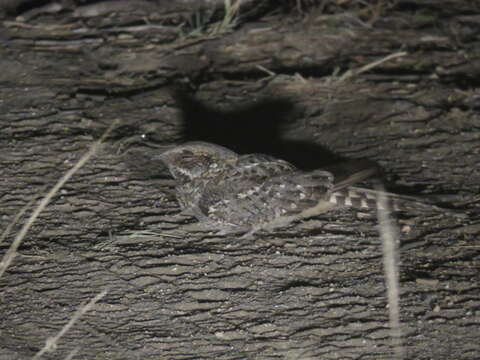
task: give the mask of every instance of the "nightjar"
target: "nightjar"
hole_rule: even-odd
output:
[[[287,225],[293,221],[318,215],[337,207],[348,206],[359,208],[377,208],[377,191],[351,186],[355,183],[361,181],[375,173],[376,169],[364,169],[341,181],[337,181],[332,173],[326,170],[302,171],[286,161],[263,154],[252,154],[240,155],[222,146],[204,142],[190,142],[169,148],[153,158],[164,163],[177,183],[176,195],[183,212],[191,214],[207,226],[222,232],[237,231],[251,234],[261,229],[270,229]],[[424,203],[413,197],[385,193],[389,209],[395,211],[402,210],[441,209],[433,205]]]

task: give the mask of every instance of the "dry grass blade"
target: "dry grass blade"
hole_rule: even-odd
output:
[[[45,345],[40,351],[36,353],[32,360],[36,360],[40,358],[45,352],[54,350],[57,346],[58,341],[75,323],[79,318],[87,312],[101,299],[107,294],[108,290],[104,290],[98,294],[85,305],[82,304],[69,321],[58,333],[58,334],[53,337],[47,338]]]
[[[389,308],[389,323],[393,348],[394,347],[395,359],[399,360],[404,358],[404,350],[402,344],[402,334],[400,322],[399,287],[399,281],[398,250],[396,241],[398,238],[398,232],[392,224],[392,221],[388,210],[379,210],[382,209],[388,209],[388,204],[383,186],[377,185],[378,194],[377,199],[378,218],[380,225],[380,233],[382,241],[384,271],[385,275]]]
[[[8,235],[13,227],[23,216],[28,209],[36,199],[39,195],[37,194],[28,201],[26,205],[22,207],[22,208],[6,228],[0,237],[0,245],[3,241]]]
[[[47,194],[40,202],[38,206],[34,210],[29,219],[25,223],[17,235],[0,263],[0,278],[16,256],[19,247],[26,234],[39,215],[45,208],[53,197],[68,180],[92,157],[97,151],[100,145],[109,135],[113,129],[118,123],[120,121],[116,120],[112,124],[105,132],[99,140],[93,144],[87,153],[68,171],[64,175]]]
[[[223,20],[219,23],[212,27],[212,28],[209,32],[209,36],[213,36],[231,31],[237,24],[239,11],[242,4],[243,0],[238,0],[232,3],[232,0],[225,0],[224,2],[225,10],[225,14]]]
[[[337,81],[337,83],[340,83],[351,77],[355,76],[372,69],[386,62],[399,57],[402,57],[408,54],[407,52],[397,52],[399,53],[394,53],[387,56],[364,66],[359,69],[355,70],[349,70],[342,75]]]
[[[74,348],[64,359],[65,360],[70,360],[79,352],[80,348],[78,347]]]

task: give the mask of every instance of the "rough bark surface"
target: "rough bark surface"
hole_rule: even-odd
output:
[[[217,236],[197,228],[194,221],[179,220],[172,181],[147,163],[127,161],[129,152],[155,153],[154,145],[198,139],[219,143],[241,152],[264,152],[284,158],[306,169],[329,166],[341,159],[368,159],[381,165],[392,190],[420,196],[436,195],[470,215],[462,221],[444,214],[399,214],[401,309],[406,359],[477,359],[480,355],[480,236],[480,128],[478,79],[480,75],[480,6],[477,2],[437,0],[422,4],[410,1],[245,1],[231,21],[222,1],[81,1],[43,2],[9,0],[0,4],[0,223],[3,230],[34,194],[41,194],[68,170],[115,119],[122,121],[102,150],[63,187],[28,233],[15,260],[0,280],[0,359],[29,359],[67,322],[78,307],[108,287],[108,294],[59,341],[57,349],[42,358],[63,359],[78,346],[77,359],[391,359],[392,355],[381,246],[375,215],[343,209],[250,239]],[[4,254],[24,218],[0,246]],[[401,52],[397,57],[375,64],[380,59]]]

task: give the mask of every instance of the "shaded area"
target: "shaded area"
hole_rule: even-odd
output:
[[[323,147],[312,143],[307,140],[288,140],[284,136],[288,127],[297,125],[292,121],[294,104],[286,99],[256,100],[254,105],[222,112],[206,106],[188,95],[178,92],[174,95],[179,108],[182,112],[184,127],[182,138],[188,141],[197,140],[210,142],[222,145],[242,154],[251,153],[261,153],[270,154],[293,163],[303,169],[314,169],[336,161],[340,161],[340,157],[334,154]]]

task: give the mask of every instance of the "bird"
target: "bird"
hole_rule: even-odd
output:
[[[153,156],[153,160],[159,161],[165,165],[176,182],[176,196],[183,213],[193,215],[200,223],[223,234],[231,232],[242,232],[247,236],[252,235],[260,230],[271,230],[288,225],[299,220],[316,216],[336,208],[347,206],[362,209],[372,209],[384,206],[393,211],[420,210],[444,210],[436,206],[413,197],[383,192],[387,201],[382,206],[376,201],[380,191],[357,187],[353,185],[375,174],[377,169],[370,167],[357,171],[344,179],[337,179],[332,172],[321,169],[310,171],[302,171],[289,162],[266,154],[239,154],[225,147],[211,143],[199,141],[191,141],[180,145],[168,146],[158,155]]]

